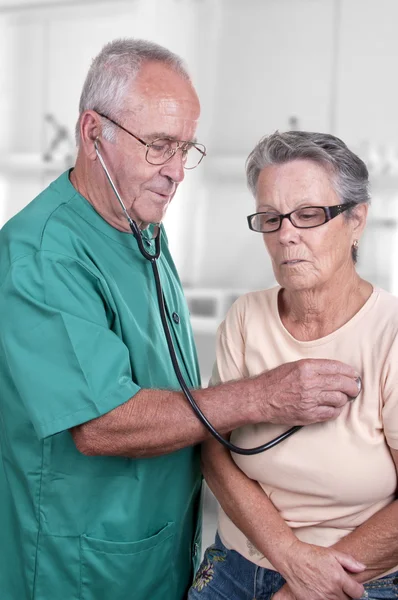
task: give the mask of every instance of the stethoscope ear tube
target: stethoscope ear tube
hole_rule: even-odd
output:
[[[151,262],[159,257],[161,252],[159,231],[155,237],[155,253],[153,254],[149,253],[144,247],[141,233],[135,221],[131,218],[119,193],[108,170],[104,160],[98,148],[98,136],[94,141],[94,147],[98,158],[107,178],[110,185],[129,223],[132,232],[138,244],[141,253],[145,258]]]
[[[98,147],[98,136],[94,141],[94,146],[96,154],[98,158],[106,176],[111,187],[115,195],[118,200],[121,207],[131,227],[132,220],[128,213],[126,208],[118,191],[116,187],[108,170],[101,154]]]

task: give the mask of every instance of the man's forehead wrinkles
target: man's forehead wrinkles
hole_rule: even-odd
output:
[[[134,117],[138,114],[139,114],[146,108],[144,103],[140,103],[126,108],[122,111],[122,115],[124,119],[128,119],[132,117]]]
[[[150,111],[157,110],[159,115],[170,116],[178,116],[185,120],[190,120],[191,115],[194,111],[193,103],[188,99],[164,98],[148,97],[147,101],[142,101],[127,108],[124,112],[127,118],[129,116],[134,117]],[[191,120],[197,121],[198,119],[195,113],[195,118]],[[183,111],[187,114],[182,115]]]

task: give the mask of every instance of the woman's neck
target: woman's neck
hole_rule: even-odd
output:
[[[337,330],[350,320],[363,306],[372,294],[373,289],[370,283],[362,279],[355,272],[344,285],[336,285],[336,282],[329,282],[322,287],[302,290],[292,290],[282,289],[279,294],[278,305],[280,317],[284,326],[293,337],[301,341],[308,341],[321,338]]]

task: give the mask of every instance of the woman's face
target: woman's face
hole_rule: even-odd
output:
[[[287,290],[309,290],[321,287],[332,280],[338,281],[347,274],[352,274],[353,265],[351,251],[354,240],[358,240],[366,221],[367,205],[362,205],[355,208],[356,217],[348,220],[342,214],[319,227],[308,229],[295,228],[288,219],[283,219],[281,228],[275,232],[263,234],[265,244],[271,258],[275,276],[279,284]],[[274,212],[278,214],[285,214],[305,206],[330,206],[342,204],[331,183],[329,174],[324,167],[310,160],[295,160],[285,164],[265,167],[260,174],[257,185],[257,212]]]

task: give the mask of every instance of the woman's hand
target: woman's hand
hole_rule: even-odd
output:
[[[297,600],[293,593],[292,592],[288,584],[286,583],[274,594],[272,596],[272,600]]]
[[[288,584],[288,590],[283,588],[274,596],[274,600],[292,600],[292,596],[299,600],[347,600],[347,598],[360,598],[364,592],[363,585],[354,580],[348,573],[361,573],[366,567],[349,555],[330,548],[326,548],[304,543],[297,540],[290,547],[284,558],[285,566],[282,573]]]

